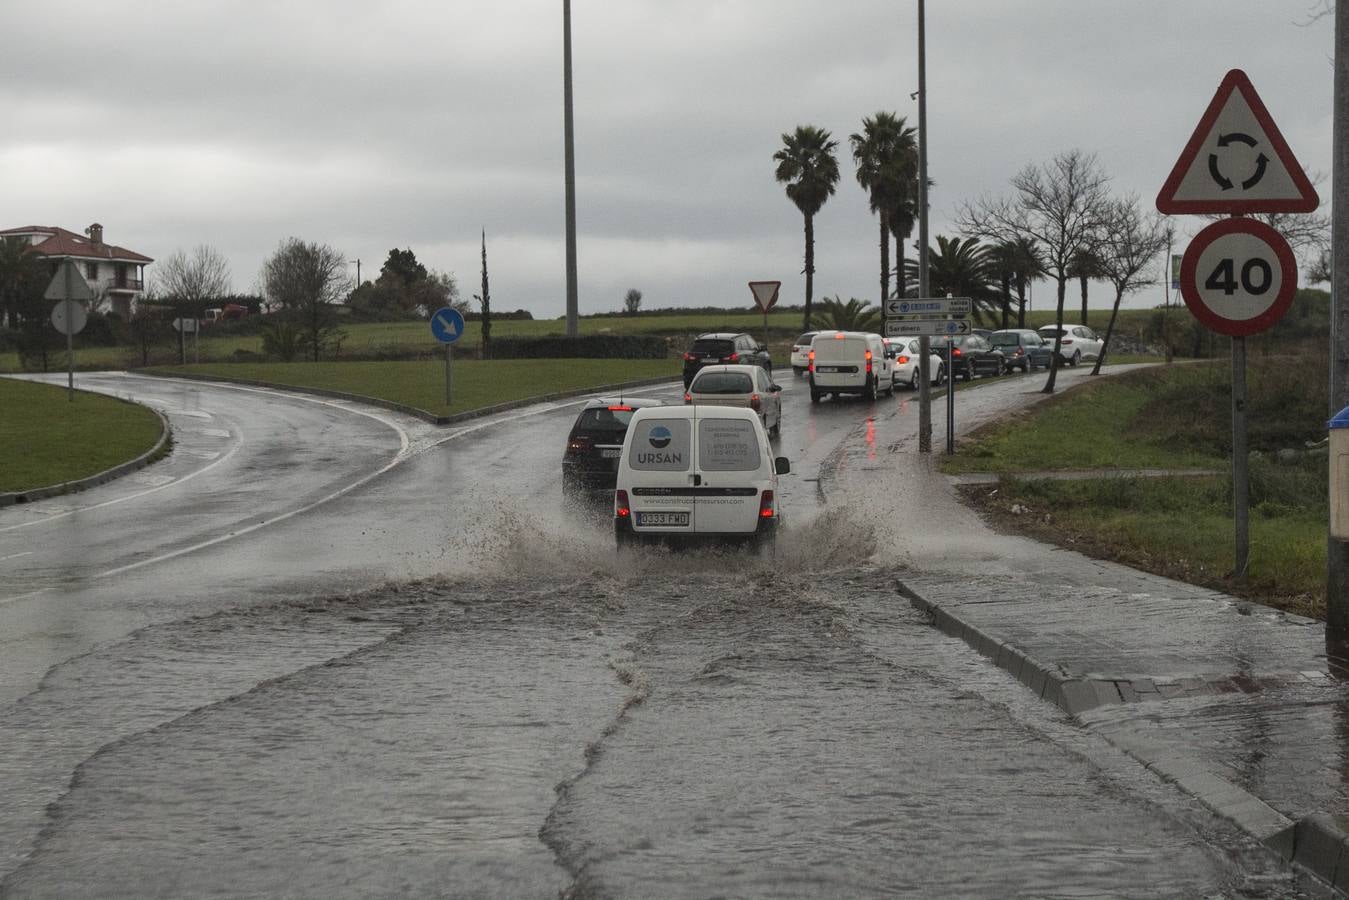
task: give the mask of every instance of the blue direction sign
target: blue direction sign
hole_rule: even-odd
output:
[[[459,340],[463,333],[465,326],[464,316],[457,310],[451,307],[445,307],[436,311],[431,318],[431,327],[434,337],[443,344],[453,344]]]

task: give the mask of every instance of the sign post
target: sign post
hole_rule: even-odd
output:
[[[768,348],[768,312],[775,304],[778,298],[781,281],[753,281],[748,283],[756,303],[763,315],[764,341],[765,351],[771,352]]]
[[[922,337],[920,367],[925,368],[929,349],[928,336],[942,336],[947,338],[946,368],[947,376],[947,455],[954,455],[954,395],[955,383],[953,368],[954,336],[970,334],[971,326],[966,317],[972,312],[973,303],[970,297],[956,297],[949,295],[942,298],[892,298],[885,301],[885,336],[917,335]],[[925,393],[920,395],[920,420],[930,420],[930,413],[923,409]],[[925,386],[928,377],[924,374],[922,379]]]
[[[1235,68],[1227,73],[1155,200],[1158,211],[1167,214],[1228,214],[1233,217],[1203,228],[1181,258],[1179,278],[1181,295],[1194,317],[1207,328],[1231,337],[1232,383],[1231,415],[1234,534],[1234,577],[1244,579],[1249,562],[1249,491],[1246,362],[1246,337],[1271,327],[1286,313],[1296,293],[1297,265],[1288,243],[1274,228],[1241,216],[1252,213],[1313,212],[1320,200],[1244,71]]]
[[[53,277],[44,294],[44,299],[58,301],[51,314],[51,321],[57,331],[65,334],[68,366],[68,401],[74,402],[73,376],[74,364],[73,335],[81,331],[86,324],[87,318],[85,309],[80,303],[92,301],[93,294],[87,283],[77,270],[73,260],[66,259]]]
[[[445,394],[447,408],[452,402],[452,346],[463,334],[465,323],[462,314],[452,307],[447,306],[436,311],[431,318],[431,329],[434,337],[445,345]]]

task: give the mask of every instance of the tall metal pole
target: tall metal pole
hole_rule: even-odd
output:
[[[925,54],[925,0],[918,0],[919,132],[919,280],[918,297],[929,297],[927,136]],[[930,453],[932,448],[932,429],[930,375],[930,337],[922,335],[920,342],[919,452]],[[947,389],[952,391],[954,386],[948,364],[947,375]]]
[[[73,294],[72,273],[74,266],[72,262],[67,261],[63,267],[65,271],[65,299],[61,302],[65,305],[63,311],[65,316],[68,369],[68,402],[74,402],[73,381],[73,330],[72,325],[74,318],[72,308],[74,302],[71,298]]]
[[[1349,4],[1338,2],[1335,6],[1335,34],[1332,173],[1332,268],[1329,412],[1331,416],[1349,404],[1349,96]],[[1327,602],[1327,631],[1349,635],[1349,543],[1330,537],[1328,541]]]
[[[1249,551],[1249,491],[1247,419],[1246,339],[1241,336],[1235,336],[1231,338],[1232,392],[1232,470],[1235,538],[1233,575],[1238,581],[1245,578],[1248,565]]]
[[[572,84],[570,0],[563,0],[564,81],[565,205],[566,231],[566,336],[574,337],[578,336],[578,310],[575,199],[574,142]]]

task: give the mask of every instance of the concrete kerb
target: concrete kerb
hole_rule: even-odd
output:
[[[54,496],[81,491],[107,482],[145,467],[156,460],[171,436],[171,427],[164,413],[151,407],[144,407],[154,412],[161,422],[161,434],[152,448],[134,459],[88,477],[25,491],[0,493],[0,508],[16,504],[32,502]],[[120,402],[133,403],[123,398],[116,397]],[[87,392],[102,397],[109,395]]]
[[[154,377],[182,379],[260,387],[295,393],[308,394],[372,405],[406,414],[438,426],[451,425],[536,404],[591,394],[656,385],[678,381],[678,377],[663,377],[549,393],[481,408],[450,416],[437,416],[425,410],[403,404],[358,394],[315,388],[293,386],[260,381],[183,373],[160,373],[144,371],[136,373]]]
[[[1349,835],[1330,815],[1316,813],[1294,822],[1251,793],[1214,774],[1193,758],[1181,754],[1158,752],[1144,742],[1134,745],[1113,736],[1110,741],[1133,759],[1196,799],[1258,840],[1284,860],[1304,868],[1342,892],[1349,893]],[[896,583],[897,591],[929,618],[938,630],[962,641],[1023,683],[1036,694],[1075,718],[1088,710],[1110,703],[1126,702],[1113,680],[1070,678],[1007,642],[1001,641],[918,594],[901,582]]]

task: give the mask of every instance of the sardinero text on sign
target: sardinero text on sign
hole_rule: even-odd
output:
[[[970,314],[972,310],[972,299],[967,297],[945,297],[943,298],[896,298],[888,299],[885,304],[885,313],[887,317],[917,315],[941,315],[962,316]]]
[[[886,337],[913,336],[937,336],[962,335],[970,333],[970,323],[964,319],[920,320],[886,319],[884,333]]]

